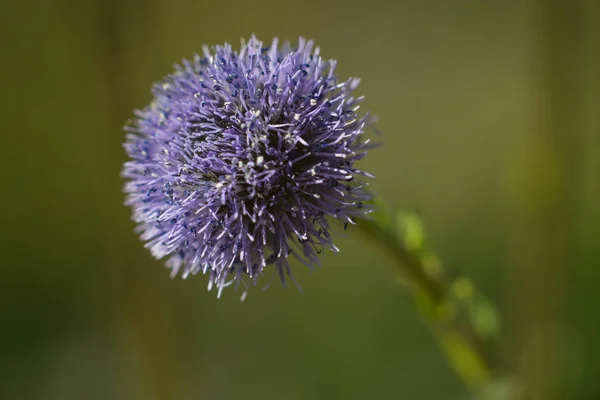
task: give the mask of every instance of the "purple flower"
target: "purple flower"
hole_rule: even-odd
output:
[[[156,258],[168,257],[167,265],[174,276],[181,271],[183,277],[200,272],[209,275],[209,290],[216,285],[219,296],[223,288],[232,283],[244,285],[244,297],[248,286],[269,271],[276,271],[283,283],[292,276],[288,260],[291,255],[310,268],[319,263],[319,255],[324,247],[338,251],[331,239],[331,221],[339,220],[344,227],[355,222],[351,218],[366,212],[363,202],[370,199],[358,177],[370,175],[355,168],[354,163],[365,155],[368,141],[361,140],[368,117],[356,115],[362,97],[351,97],[360,80],[338,81],[334,71],[336,61],[321,59],[319,48],[313,48],[313,42],[300,39],[296,49],[286,43],[279,48],[277,38],[269,47],[253,37],[236,52],[228,45],[202,48],[204,54],[175,67],[175,72],[153,87],[154,99],[148,107],[135,113],[136,119],[124,129],[128,132],[125,148],[130,158],[124,165],[122,175],[126,180],[127,205],[131,206],[138,233]]]

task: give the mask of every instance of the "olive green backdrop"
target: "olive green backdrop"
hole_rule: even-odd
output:
[[[560,399],[600,399],[600,238],[600,141],[597,120],[598,59],[591,44],[567,43],[577,53],[557,57],[580,63],[568,66],[583,85],[570,97],[568,77],[556,104],[571,104],[569,119],[580,110],[584,120],[572,133],[563,125],[572,161],[564,185],[553,185],[556,170],[541,168],[552,188],[569,192],[563,233],[558,242],[540,240],[540,252],[553,243],[564,244],[566,254],[547,286],[543,261],[528,271],[527,254],[545,224],[527,220],[528,208],[519,206],[529,187],[520,177],[540,146],[527,144],[538,90],[546,89],[537,79],[546,59],[536,59],[532,9],[522,1],[370,0],[301,1],[87,0],[13,0],[2,5],[0,32],[2,59],[0,158],[0,399],[248,399],[470,399],[441,354],[433,338],[406,293],[390,260],[348,230],[337,242],[342,253],[325,255],[322,268],[310,275],[302,265],[293,265],[304,292],[272,285],[266,292],[255,288],[244,303],[239,302],[240,293],[228,290],[220,300],[206,289],[206,278],[170,279],[162,263],[152,259],[136,237],[121,192],[120,168],[124,160],[122,127],[134,109],[150,102],[149,85],[171,71],[172,64],[199,51],[202,44],[234,43],[254,33],[267,42],[274,36],[293,41],[300,35],[316,40],[324,56],[339,60],[339,75],[362,77],[359,92],[367,97],[364,106],[378,116],[384,144],[360,165],[377,176],[372,189],[395,207],[416,210],[426,223],[430,237],[447,266],[467,274],[500,307],[503,324],[502,353],[508,366],[518,372],[527,362],[527,347],[539,338],[525,334],[538,312],[547,314],[558,339],[543,351],[558,355]],[[599,30],[581,33],[590,39]]]

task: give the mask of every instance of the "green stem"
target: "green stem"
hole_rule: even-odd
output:
[[[399,245],[397,239],[373,220],[361,220],[358,226],[362,233],[373,242],[381,246],[397,261],[398,265],[402,267],[403,272],[411,282],[412,282],[430,297],[435,304],[442,304],[445,295],[442,284],[426,273],[421,260],[413,254],[405,247]]]
[[[494,334],[496,330],[496,314],[487,303],[482,303],[475,294],[473,286],[468,278],[460,277],[449,280],[443,276],[441,266],[431,251],[425,249],[423,233],[416,217],[411,217],[413,223],[417,221],[416,234],[417,239],[412,243],[408,240],[411,233],[405,231],[402,239],[397,227],[389,221],[393,220],[386,215],[360,221],[357,225],[359,230],[373,243],[382,247],[394,260],[410,284],[412,294],[417,305],[430,324],[435,336],[450,364],[470,391],[478,394],[486,390],[491,380],[493,367],[484,355],[484,343],[489,341],[489,337],[482,337],[482,326],[478,326],[476,313],[487,312],[487,316],[491,316]]]

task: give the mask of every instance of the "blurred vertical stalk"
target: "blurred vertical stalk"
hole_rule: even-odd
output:
[[[121,382],[123,390],[135,398],[162,400],[176,398],[178,391],[179,364],[175,347],[178,342],[174,335],[172,326],[169,322],[169,305],[164,287],[154,279],[154,275],[140,271],[140,261],[127,247],[133,231],[115,232],[112,226],[106,230],[112,232],[108,242],[112,249],[107,256],[116,268],[113,273],[115,292],[113,297],[115,313],[116,338],[122,354],[121,374],[124,378]],[[112,134],[122,138],[124,134],[121,128],[131,113],[133,99],[130,95],[132,83],[139,71],[145,71],[144,59],[133,60],[130,54],[131,38],[134,46],[145,48],[144,42],[153,40],[160,29],[160,2],[152,0],[141,5],[136,2],[113,0],[99,1],[100,21],[97,33],[101,47],[102,66],[105,73],[105,93]],[[125,209],[119,201],[118,207],[125,213]],[[119,147],[120,154],[124,157],[123,150]],[[114,171],[114,176],[118,176],[120,171]]]
[[[591,38],[585,36],[590,21],[585,17],[594,1],[578,0],[530,0],[529,5],[531,48],[532,108],[529,128],[521,149],[515,200],[516,217],[513,248],[511,297],[517,331],[518,373],[520,382],[527,388],[527,399],[556,399],[573,398],[564,392],[561,370],[565,355],[566,335],[564,317],[565,280],[573,259],[572,254],[576,238],[576,221],[581,193],[581,170],[585,130],[585,116],[587,108],[587,83],[586,63],[592,49],[586,45]]]

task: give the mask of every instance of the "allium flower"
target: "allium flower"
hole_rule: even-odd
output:
[[[200,272],[209,275],[209,289],[216,285],[219,296],[223,288],[231,283],[242,284],[245,289],[268,271],[276,271],[284,284],[291,273],[288,258],[292,255],[310,268],[319,263],[318,255],[324,247],[339,251],[332,242],[330,222],[336,220],[345,226],[353,223],[352,217],[366,212],[363,202],[369,198],[357,176],[371,176],[355,168],[354,163],[365,155],[368,142],[361,139],[368,116],[357,116],[358,105],[362,98],[350,95],[360,80],[338,81],[334,72],[336,61],[321,59],[319,48],[313,49],[313,42],[300,39],[297,48],[292,49],[288,43],[279,48],[277,39],[268,47],[253,37],[236,52],[228,44],[203,49],[203,53],[175,68],[175,72],[153,87],[154,100],[144,110],[136,111],[136,119],[125,128],[128,133],[125,148],[131,159],[125,165],[122,174],[126,181],[127,205],[131,206],[138,233],[156,258],[168,257],[167,265],[174,276],[182,270],[183,277]]]

